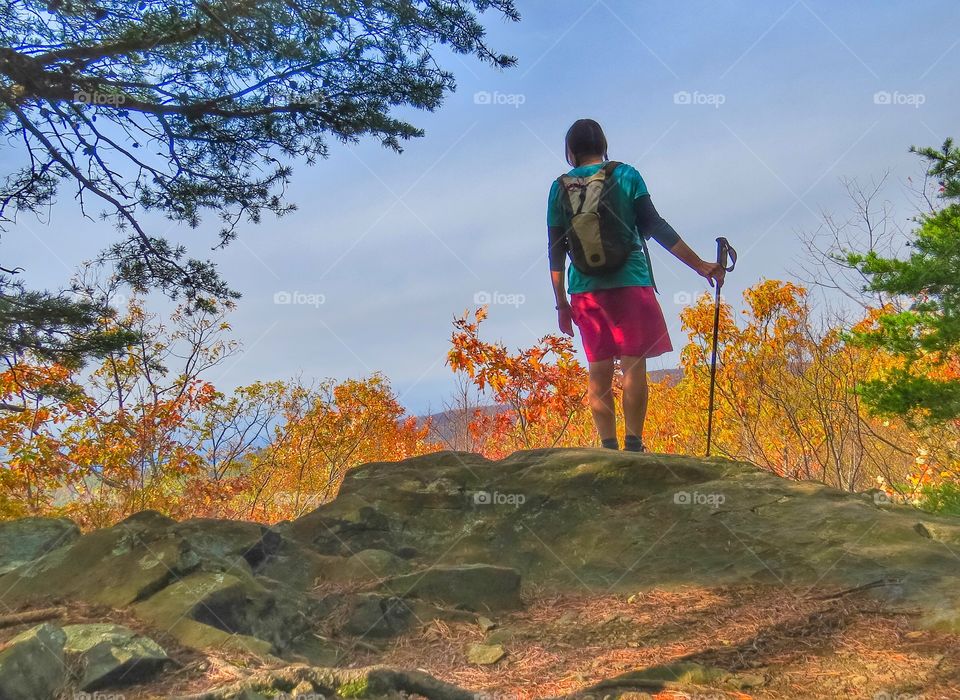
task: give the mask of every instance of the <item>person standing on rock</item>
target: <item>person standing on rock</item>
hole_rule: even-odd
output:
[[[703,261],[656,211],[641,174],[631,165],[608,160],[606,137],[597,121],[581,118],[570,127],[565,138],[566,159],[573,169],[552,183],[547,206],[548,254],[560,331],[572,337],[574,324],[578,327],[589,364],[588,401],[603,447],[619,450],[612,386],[615,359],[619,357],[622,376],[626,451],[646,451],[642,439],[648,396],[646,360],[673,350],[660,306],[657,300],[646,239],[652,238],[714,286],[723,282],[724,270],[720,264]],[[565,290],[564,269],[568,255],[571,261]]]

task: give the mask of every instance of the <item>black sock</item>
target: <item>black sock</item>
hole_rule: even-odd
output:
[[[628,451],[643,452],[645,449],[641,438],[635,435],[627,434],[625,437],[624,450]]]
[[[603,448],[611,449],[615,450],[619,450],[619,446],[618,441],[616,437],[612,438],[602,439],[601,442]]]

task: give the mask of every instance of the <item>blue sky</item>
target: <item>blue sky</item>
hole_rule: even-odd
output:
[[[741,252],[741,264],[724,291],[731,300],[762,278],[786,277],[801,253],[798,232],[816,230],[822,213],[849,211],[840,177],[871,179],[892,172],[885,193],[905,223],[912,212],[904,180],[921,172],[919,160],[906,152],[910,145],[938,145],[949,135],[960,136],[960,93],[957,89],[960,6],[955,0],[847,0],[804,0],[663,2],[519,0],[519,25],[488,14],[489,44],[518,58],[518,66],[501,73],[470,59],[441,53],[441,61],[457,75],[458,89],[435,114],[402,113],[427,132],[398,155],[371,142],[333,147],[331,157],[312,168],[297,167],[289,194],[300,210],[282,219],[241,226],[239,241],[213,255],[226,279],[244,295],[230,321],[245,350],[208,375],[223,390],[254,381],[294,376],[348,378],[383,370],[406,406],[416,414],[441,407],[451,390],[452,376],[445,364],[452,318],[487,298],[493,300],[484,333],[517,348],[556,328],[545,254],[544,200],[552,180],[564,171],[562,136],[573,119],[592,116],[605,126],[612,158],[633,163],[643,175],[659,211],[703,257],[713,257],[715,236],[726,235]],[[23,266],[30,286],[59,287],[78,263],[114,239],[105,225],[80,219],[67,195],[43,223],[23,217],[3,238],[5,261]],[[701,280],[661,250],[653,251],[660,298],[677,350],[684,344],[678,318],[683,302],[705,288]],[[218,223],[210,216],[199,231],[167,231],[202,258],[214,241]],[[676,353],[652,361],[651,368],[675,366]],[[274,303],[284,292],[308,303]]]

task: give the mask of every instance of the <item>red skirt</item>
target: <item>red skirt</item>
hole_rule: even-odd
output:
[[[624,356],[652,358],[673,350],[662,312],[653,287],[629,286],[571,294],[572,319],[579,329],[588,361],[596,362]]]

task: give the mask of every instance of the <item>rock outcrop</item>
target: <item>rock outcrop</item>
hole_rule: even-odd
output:
[[[42,556],[50,551],[71,544],[80,534],[79,528],[70,520],[59,518],[31,517],[5,523],[0,528],[0,576]]]
[[[125,626],[110,624],[76,624],[63,627],[65,638],[63,648],[66,656],[79,673],[78,685],[82,691],[92,691],[107,687],[127,685],[148,679],[161,670],[169,663],[169,658],[164,649],[151,639],[137,634]]]
[[[349,473],[337,499],[294,521],[269,527],[255,523],[208,520],[174,521],[158,513],[140,513],[115,526],[79,535],[70,521],[35,518],[0,524],[0,593],[7,609],[72,600],[120,609],[192,649],[229,649],[294,664],[303,688],[378,687],[382,696],[403,688],[429,688],[434,679],[385,670],[347,677],[334,672],[345,648],[361,643],[372,648],[431,620],[476,620],[489,631],[496,625],[489,618],[523,607],[523,590],[634,593],[652,588],[769,584],[864,592],[894,609],[916,611],[921,628],[960,631],[960,557],[960,523],[864,494],[848,494],[818,484],[787,481],[744,463],[585,449],[526,451],[495,463],[473,454],[442,452],[393,464],[369,464]],[[34,681],[33,698],[53,697],[64,684],[87,690],[148,677],[170,662],[160,645],[126,628],[43,624],[10,641],[0,652],[0,697],[19,698]],[[472,648],[469,659],[477,665],[502,663],[504,632]],[[247,685],[250,692],[281,688],[276,679]],[[45,654],[60,658],[60,675],[51,663],[33,663]],[[53,669],[24,680],[24,668]],[[215,697],[241,697],[239,685]]]
[[[52,624],[43,624],[22,633],[13,638],[0,653],[0,698],[7,700],[43,700],[56,697],[67,685],[69,675],[65,660],[64,647],[66,636],[62,629]]]

